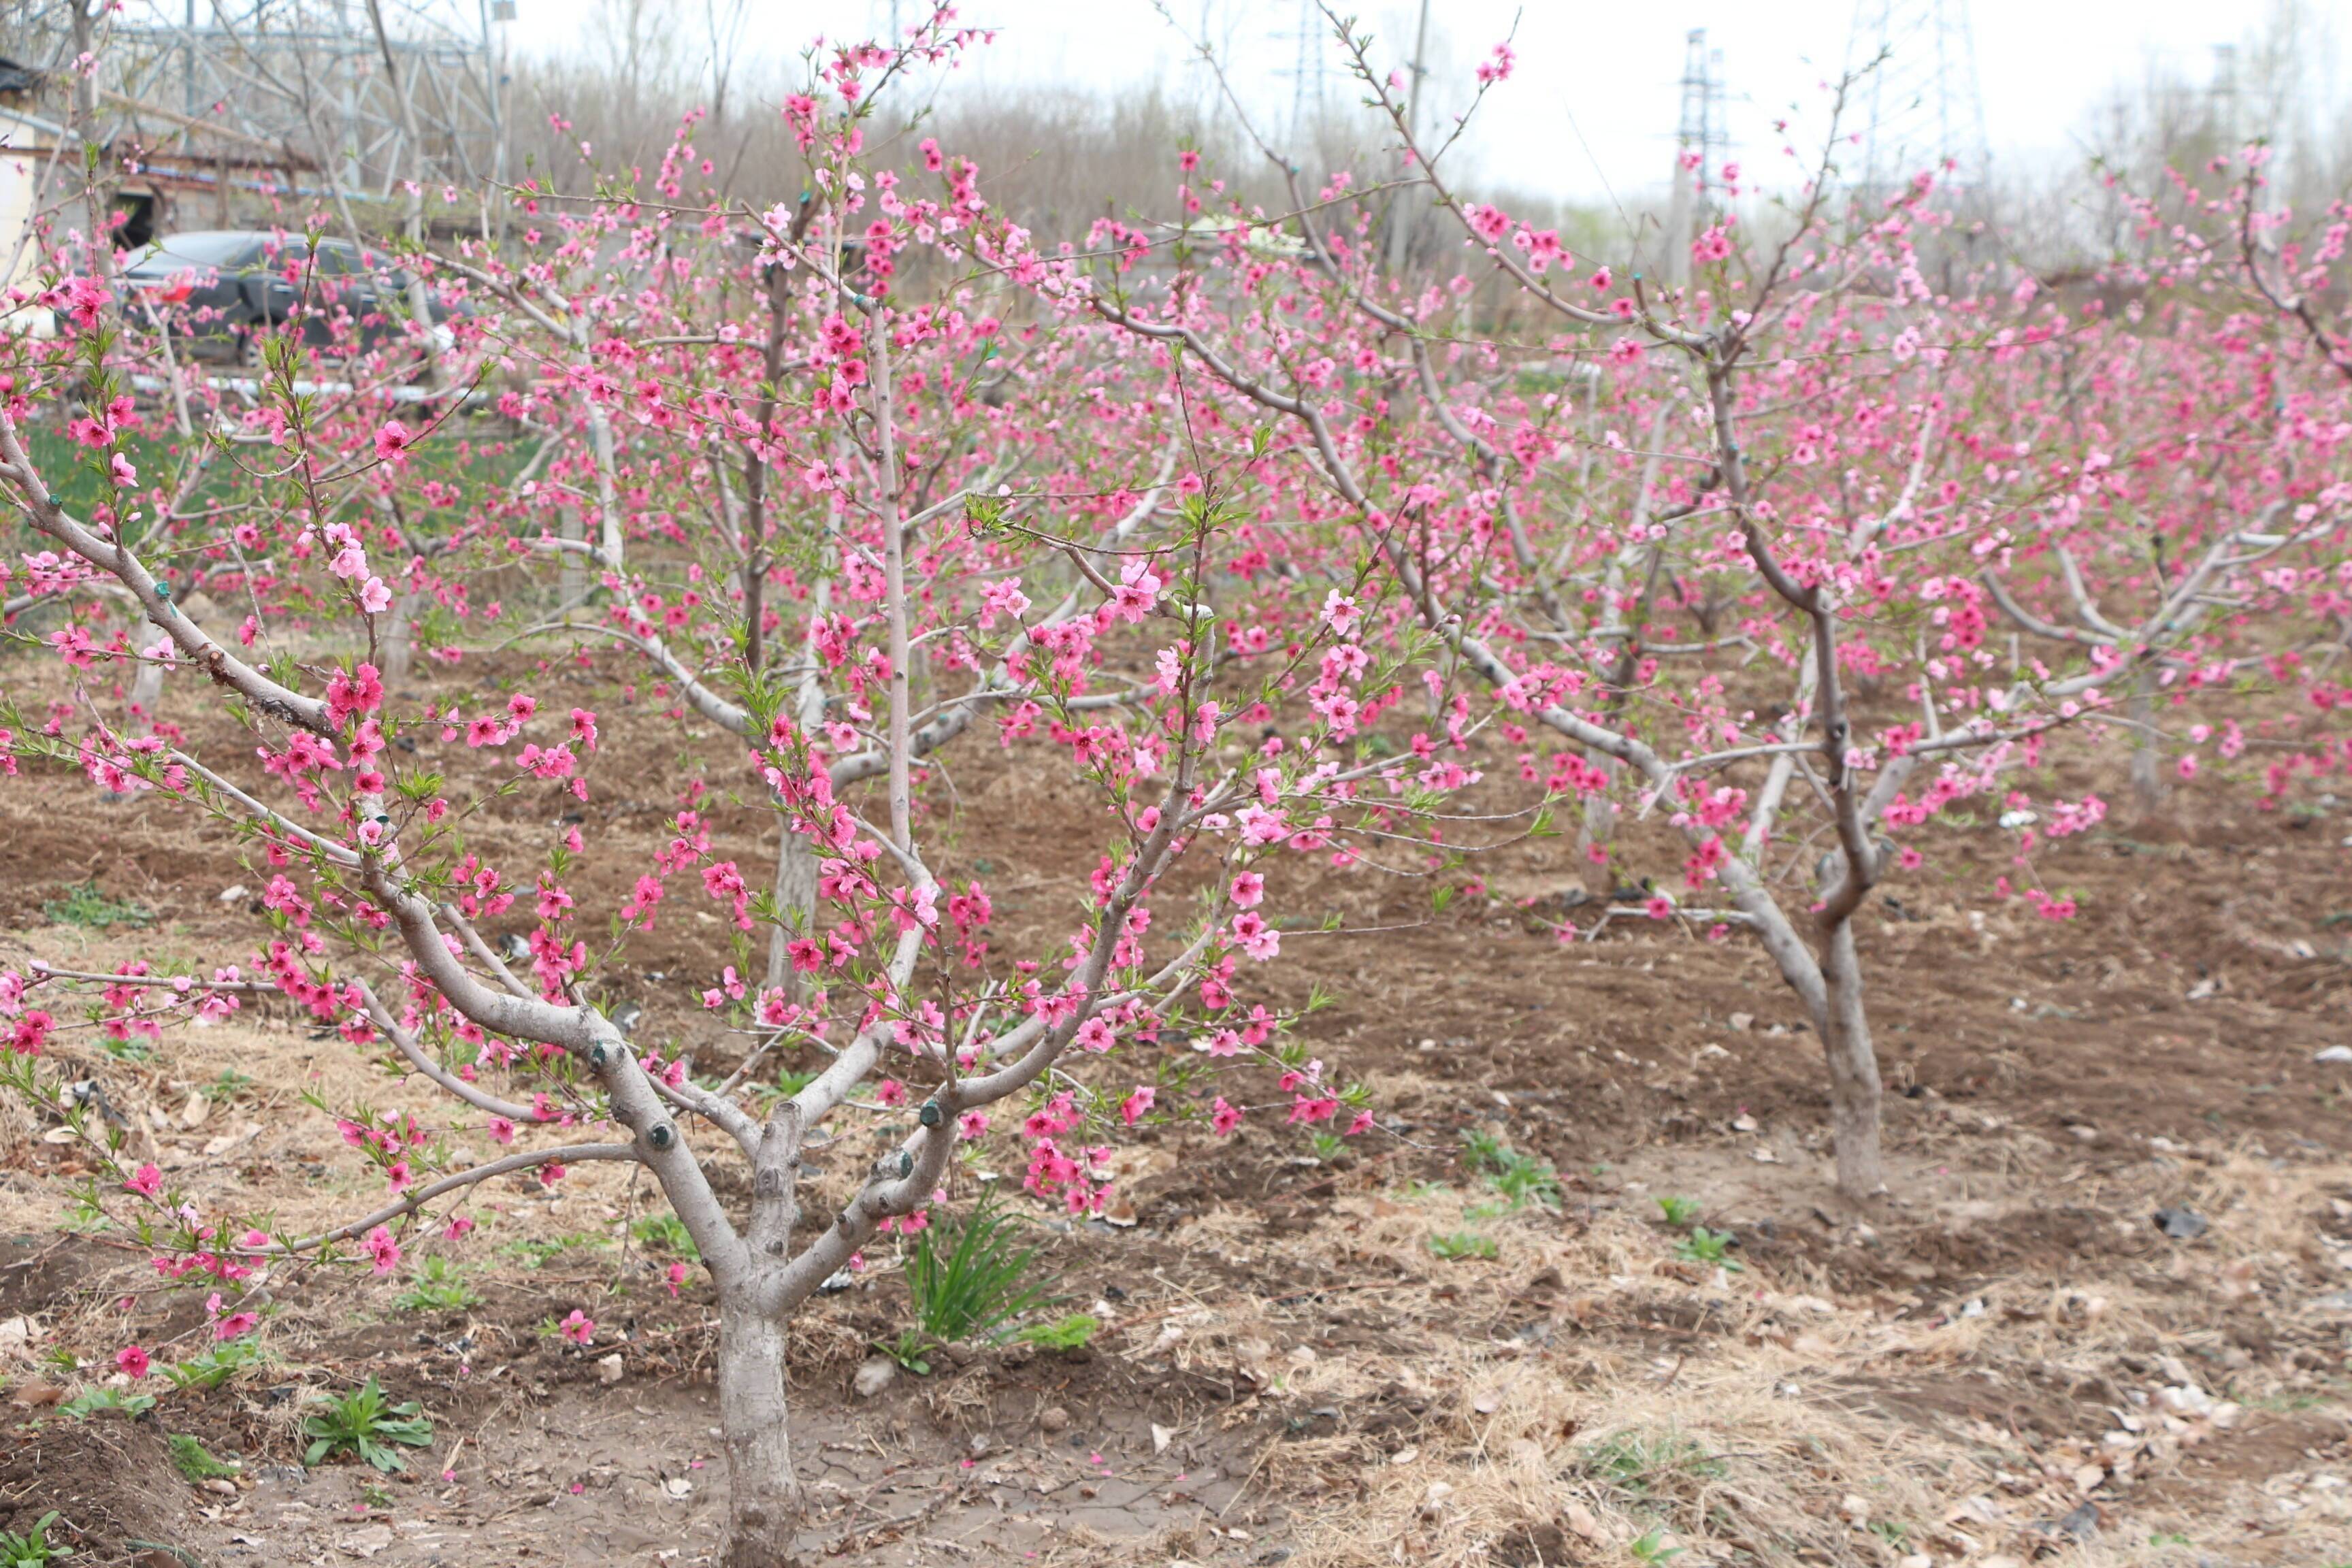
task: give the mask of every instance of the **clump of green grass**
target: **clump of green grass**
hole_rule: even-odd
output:
[[[225,1461],[211,1454],[197,1438],[190,1434],[166,1434],[166,1442],[175,1468],[192,1484],[211,1479],[231,1479],[239,1474],[241,1468],[234,1459]],[[0,1558],[0,1564],[5,1564],[5,1558]]]
[[[608,1237],[586,1233],[570,1233],[552,1238],[524,1238],[507,1244],[503,1250],[528,1268],[538,1269],[564,1253],[574,1250],[595,1251],[606,1249],[614,1245]]]
[[[641,1217],[631,1225],[631,1234],[638,1244],[649,1249],[668,1252],[689,1261],[698,1261],[699,1254],[684,1222],[675,1213],[664,1211]]]
[[[1562,1199],[1562,1188],[1552,1163],[1517,1152],[1495,1135],[1479,1129],[1465,1135],[1463,1142],[1465,1163],[1482,1175],[1487,1185],[1506,1200],[1513,1211],[1532,1205],[1555,1213]]]
[[[462,1310],[478,1304],[481,1299],[464,1277],[463,1268],[444,1257],[433,1256],[422,1259],[413,1273],[411,1286],[394,1298],[394,1306],[400,1310],[418,1312]]]
[[[1655,1199],[1667,1226],[1686,1230],[1686,1234],[1675,1244],[1675,1256],[1683,1260],[1721,1267],[1731,1272],[1742,1271],[1743,1264],[1727,1254],[1738,1242],[1730,1231],[1715,1231],[1696,1223],[1703,1210],[1698,1202],[1679,1196],[1666,1195]]]
[[[1735,1273],[1744,1268],[1740,1261],[1728,1256],[1727,1249],[1736,1243],[1732,1233],[1712,1231],[1702,1226],[1695,1226],[1675,1246],[1676,1256],[1684,1260],[1718,1266]]]
[[[94,879],[68,888],[62,898],[44,901],[42,908],[44,917],[54,923],[102,931],[120,925],[144,927],[153,924],[154,912],[137,903],[110,900],[100,891]]]
[[[1639,1499],[1691,1490],[1696,1483],[1719,1479],[1726,1474],[1726,1466],[1699,1441],[1674,1429],[1655,1432],[1634,1428],[1615,1433],[1585,1447],[1580,1463],[1586,1473]]]
[[[971,1339],[1002,1339],[1022,1315],[1049,1303],[1045,1283],[1033,1279],[1042,1248],[1020,1244],[1020,1223],[1001,1210],[992,1191],[954,1227],[952,1246],[944,1245],[938,1228],[922,1231],[904,1270],[919,1324],[923,1332],[943,1342]]]
[[[1703,1211],[1703,1205],[1694,1200],[1675,1195],[1661,1195],[1655,1199],[1665,1223],[1676,1228],[1685,1227],[1695,1223]]]

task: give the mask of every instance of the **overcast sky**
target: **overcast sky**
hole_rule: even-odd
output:
[[[1720,53],[1731,156],[1769,179],[1782,143],[1770,126],[1796,107],[1805,126],[1824,122],[1822,87],[1847,61],[1856,0],[1674,0],[1631,5],[1570,0],[1433,0],[1433,59],[1457,92],[1489,47],[1517,26],[1518,71],[1489,101],[1463,152],[1483,179],[1520,190],[1593,202],[1659,184],[1671,164],[1687,30],[1703,26]],[[2214,75],[2213,46],[2240,40],[2266,7],[2242,0],[1940,0],[1945,15],[1969,16],[1987,139],[1997,163],[2042,163],[2075,155],[2098,108],[2158,70],[2201,84]],[[1188,43],[1143,0],[962,0],[961,20],[1003,29],[964,70],[969,79],[1000,89],[1048,83],[1109,89],[1160,78],[1182,94],[1200,87]],[[1292,111],[1301,0],[1168,0],[1184,24],[1216,39],[1255,109],[1278,135]],[[779,58],[817,31],[887,26],[892,0],[753,0],[745,54]],[[2347,26],[2331,22],[2329,0],[2306,3],[2301,50],[2315,91],[2338,107],[2347,79]],[[1416,0],[1358,0],[1358,13],[1393,60],[1406,58]],[[582,7],[554,0],[523,0],[519,41],[557,47]],[[1332,54],[1325,68],[1332,108],[1346,113],[1357,98]],[[1894,12],[1933,16],[1939,0],[1893,0]],[[1895,49],[1914,54],[1931,47],[1927,34],[1896,37]],[[898,0],[901,16],[912,20],[921,0]],[[699,16],[703,0],[680,0],[682,11]]]

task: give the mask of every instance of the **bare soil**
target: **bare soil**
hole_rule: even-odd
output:
[[[1086,1351],[971,1353],[857,1399],[853,1372],[908,1319],[886,1249],[857,1287],[814,1302],[794,1331],[812,1560],[869,1563],[1828,1563],[2333,1564],[2352,1563],[2352,1068],[2314,1056],[2352,1039],[2352,811],[2315,793],[2267,813],[2219,784],[2184,786],[2159,817],[2046,847],[2036,875],[2081,903],[2064,923],[1979,897],[2013,854],[2012,834],[1947,822],[1912,840],[1928,855],[1864,920],[1888,1102],[1892,1197],[1858,1208],[1832,1194],[1819,1049],[1768,963],[1745,939],[1639,919],[1565,947],[1549,928],[1564,909],[1587,924],[1611,889],[1561,839],[1511,846],[1474,863],[1482,885],[1434,914],[1426,881],[1298,863],[1270,880],[1287,928],[1281,962],[1246,973],[1245,1003],[1333,998],[1297,1026],[1339,1073],[1371,1082],[1385,1127],[1324,1163],[1270,1112],[1228,1141],[1163,1128],[1121,1152],[1132,1222],[1071,1228],[1040,1208],[1058,1295],[1108,1324]],[[162,1285],[129,1237],[72,1226],[65,1193],[88,1163],[41,1108],[0,1103],[0,1531],[55,1510],[80,1563],[689,1563],[711,1558],[723,1494],[710,1387],[713,1308],[698,1279],[674,1299],[628,1223],[658,1202],[615,1167],[484,1191],[458,1258],[481,1300],[455,1313],[400,1310],[401,1279],[323,1272],[278,1284],[264,1334],[273,1363],[210,1392],[165,1391],[148,1415],[64,1416],[54,1399],[106,1377],[124,1342],[177,1358],[206,1342],[201,1300]],[[59,1047],[170,1173],[242,1207],[347,1215],[374,1190],[302,1091],[425,1109],[431,1098],[277,1009],[115,1059],[82,1034]],[[134,802],[98,806],[79,776],[42,775],[0,789],[0,963],[241,960],[257,938],[229,837]],[[589,804],[518,794],[488,809],[484,837],[536,853],[581,809],[592,852],[573,887],[589,907],[618,903],[695,773],[713,781],[703,808],[756,881],[773,825],[730,797],[732,748],[591,666],[576,680],[604,722]],[[1091,866],[1066,824],[1087,797],[981,737],[934,775],[927,798],[953,822],[944,872],[988,877],[1008,949],[1066,925]],[[682,889],[610,984],[646,1010],[639,1036],[723,1062],[735,1048],[698,1000],[738,951]],[[403,1476],[300,1462],[306,1402],[373,1374],[432,1416],[436,1438]],[[1458,1156],[1474,1130],[1557,1167],[1559,1201],[1509,1209]],[[44,915],[79,882],[152,912],[150,927],[90,930]],[[1735,1242],[1721,1264],[1683,1255],[1656,1199],[1685,1197]],[[172,1467],[166,1431],[243,1461],[236,1479],[191,1485]],[[522,669],[468,666],[418,677],[443,697]],[[544,1332],[576,1306],[599,1325],[586,1349]],[[2208,1228],[2177,1240],[2151,1222],[2158,1208],[2191,1209]],[[1439,1258],[1432,1240],[1490,1240],[1495,1257]],[[465,767],[465,748],[425,743],[425,761]]]

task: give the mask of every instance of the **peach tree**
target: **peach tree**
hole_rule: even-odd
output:
[[[1080,266],[987,216],[971,168],[925,151],[904,182],[861,152],[877,82],[961,40],[937,20],[902,48],[842,47],[783,108],[811,160],[810,200],[761,214],[684,194],[688,144],[643,196],[516,195],[545,210],[554,254],[515,262],[462,247],[409,264],[467,292],[470,314],[425,377],[328,380],[292,336],[273,344],[245,409],[191,423],[166,484],[142,473],[129,446],[163,323],[118,318],[109,273],[50,253],[61,336],[1,344],[0,482],[31,539],[10,569],[32,595],[14,633],[42,662],[0,709],[0,769],[29,788],[81,772],[109,793],[230,827],[257,882],[268,928],[250,962],[181,975],[137,960],[107,973],[42,961],[0,974],[0,1056],[12,1090],[76,1129],[99,1169],[86,1205],[148,1247],[166,1277],[208,1293],[218,1335],[253,1332],[261,1302],[322,1260],[394,1268],[427,1224],[463,1234],[454,1205],[490,1179],[611,1161],[647,1171],[692,1239],[718,1299],[718,1397],[730,1484],[726,1561],[744,1568],[789,1561],[801,1515],[784,1388],[787,1323],[877,1235],[940,1202],[961,1150],[992,1130],[1018,1138],[1030,1194],[1084,1215],[1105,1200],[1108,1132],[1175,1115],[1228,1131],[1243,1113],[1190,1065],[1171,1078],[1159,1042],[1188,1037],[1203,1062],[1269,1061],[1291,1121],[1361,1131],[1368,1111],[1238,1000],[1241,969],[1278,956],[1264,868],[1285,853],[1354,867],[1425,841],[1441,797],[1471,777],[1432,742],[1372,747],[1369,731],[1436,673],[1441,643],[1330,588],[1276,641],[1256,634],[1247,588],[1217,572],[1238,526],[1234,476],[1181,440],[1150,397],[1066,433],[1035,398],[983,417],[950,382],[986,338],[954,299],[976,279],[1076,288]],[[805,884],[793,900],[755,887],[704,813],[682,808],[624,900],[601,908],[578,879],[601,835],[584,816],[520,847],[486,808],[527,788],[590,804],[608,714],[569,700],[546,664],[465,705],[406,696],[385,673],[405,594],[439,616],[433,653],[461,660],[506,633],[469,622],[483,574],[519,559],[580,560],[589,570],[527,634],[621,642],[726,730]],[[336,1107],[341,1134],[383,1182],[380,1203],[303,1233],[168,1177],[71,1089],[99,1042],[232,1015],[258,996],[295,1007],[437,1095],[438,1115]],[[944,822],[920,784],[940,740],[986,721],[1029,767],[1081,779],[1101,800],[1087,894],[1034,951],[1002,952],[986,886],[934,872]],[[605,977],[669,896],[706,900],[739,932],[772,931],[782,973],[758,986],[729,969],[705,997],[744,1043],[717,1075],[631,1040]],[[453,482],[433,451],[490,429],[540,465],[484,492]],[[981,423],[1042,479],[982,485],[944,429]],[[805,1159],[827,1145],[873,1152],[845,1199],[810,1212]],[[664,237],[670,224],[702,240],[750,235],[751,270]],[[437,509],[446,519],[429,559],[407,521]],[[677,503],[688,489],[727,484],[730,496],[699,513]],[[660,573],[713,585],[687,604],[655,586]],[[189,613],[196,576],[237,621]],[[1318,571],[1344,570],[1345,534],[1317,541]],[[122,676],[144,672],[161,695],[133,710]],[[780,1085],[770,1067],[788,1051],[817,1066]],[[714,372],[712,350],[745,340],[754,351]],[[754,287],[698,287],[703,263]],[[741,1162],[740,1189],[713,1179],[721,1159]],[[913,299],[919,258],[940,297]],[[642,270],[601,246],[657,256]]]

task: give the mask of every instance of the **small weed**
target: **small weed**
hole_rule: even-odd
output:
[[[1307,1142],[1315,1157],[1324,1163],[1333,1163],[1347,1151],[1346,1140],[1335,1133],[1319,1131],[1307,1132]]]
[[[1562,1194],[1557,1173],[1550,1163],[1512,1151],[1498,1137],[1482,1131],[1473,1131],[1463,1138],[1465,1163],[1484,1175],[1487,1184],[1517,1210],[1531,1203],[1549,1210],[1556,1210]]]
[[[258,1087],[257,1080],[233,1068],[226,1068],[204,1090],[207,1098],[217,1103],[229,1104],[247,1097]]]
[[[1023,1330],[1014,1336],[1015,1340],[1046,1349],[1068,1350],[1081,1348],[1088,1343],[1100,1326],[1099,1321],[1090,1314],[1079,1313],[1066,1316],[1050,1324],[1034,1325]]]
[[[310,1467],[341,1452],[352,1452],[381,1472],[404,1471],[408,1466],[394,1446],[428,1447],[434,1439],[433,1428],[415,1401],[394,1405],[373,1374],[362,1387],[341,1396],[320,1395],[315,1399],[322,1410],[304,1419],[303,1434],[312,1439],[303,1462]]]
[[[47,1531],[60,1518],[57,1510],[50,1510],[35,1522],[29,1535],[0,1531],[0,1568],[41,1568],[73,1555],[71,1548],[47,1540]]]
[[[1636,1563],[1645,1565],[1664,1563],[1686,1551],[1683,1546],[1666,1544],[1663,1528],[1654,1527],[1642,1536],[1628,1543],[1627,1550]]]
[[[112,900],[102,895],[94,879],[70,887],[62,898],[43,902],[42,913],[50,922],[103,931],[117,925],[145,927],[154,922],[154,912],[133,902]]]
[[[1655,1199],[1666,1225],[1678,1228],[1688,1226],[1695,1223],[1703,1212],[1703,1205],[1694,1200],[1674,1195],[1661,1195]]]
[[[1672,1431],[1658,1434],[1628,1429],[1588,1447],[1581,1460],[1586,1470],[1640,1498],[1674,1489],[1675,1482],[1719,1479],[1726,1468],[1701,1443]]]
[[[258,1341],[249,1336],[222,1342],[206,1351],[187,1357],[161,1368],[164,1375],[179,1389],[216,1389],[236,1374],[266,1365],[268,1359]]]
[[[1043,1285],[1030,1282],[1041,1249],[1018,1246],[1019,1223],[999,1210],[992,1190],[956,1227],[953,1247],[942,1249],[937,1229],[924,1230],[904,1269],[919,1327],[928,1334],[943,1342],[973,1338],[998,1338],[1022,1314],[1049,1303]]]
[[[1451,1260],[1468,1258],[1494,1259],[1499,1256],[1499,1247],[1492,1238],[1466,1231],[1431,1236],[1428,1244],[1431,1251],[1441,1258]]]
[[[423,1258],[412,1275],[412,1286],[394,1298],[394,1307],[404,1311],[425,1312],[462,1310],[478,1304],[481,1298],[464,1279],[462,1268],[446,1258],[436,1256]]]
[[[1548,1211],[1557,1212],[1563,1193],[1551,1163],[1519,1155],[1510,1155],[1501,1168],[1487,1178],[1490,1185],[1517,1209],[1532,1204]]]
[[[2186,1546],[2193,1544],[2190,1537],[2185,1533],[2174,1531],[2164,1531],[2152,1534],[2147,1543],[2152,1547],[2161,1547],[2172,1545]]]
[[[61,1413],[77,1419],[86,1419],[103,1411],[117,1411],[134,1417],[152,1409],[156,1396],[93,1385],[58,1406]]]
[[[818,1071],[814,1069],[803,1071],[785,1068],[778,1074],[778,1088],[786,1098],[795,1095],[819,1076]]]
[[[684,1223],[675,1213],[665,1211],[644,1216],[631,1226],[631,1234],[639,1244],[647,1248],[675,1254],[689,1261],[698,1261],[699,1255]]]
[[[1483,1129],[1475,1129],[1464,1134],[1462,1140],[1464,1163],[1475,1171],[1492,1171],[1509,1152],[1506,1143],[1495,1134]]]
[[[166,1441],[174,1467],[191,1484],[212,1479],[230,1479],[240,1473],[240,1466],[233,1460],[225,1461],[213,1456],[195,1436],[184,1434],[166,1434]]]
[[[1703,1226],[1695,1226],[1675,1247],[1675,1255],[1684,1260],[1720,1266],[1728,1271],[1742,1271],[1743,1264],[1728,1256],[1728,1249],[1736,1240],[1730,1233],[1711,1231]]]
[[[903,1331],[893,1339],[875,1342],[875,1349],[914,1375],[928,1375],[931,1368],[928,1358],[932,1341],[919,1329],[910,1328]]]
[[[504,1250],[529,1268],[538,1269],[563,1253],[577,1249],[595,1250],[607,1247],[612,1244],[605,1237],[582,1233],[573,1233],[549,1239],[523,1239],[509,1244]]]

